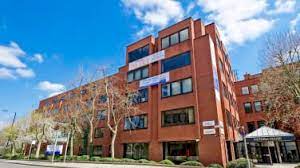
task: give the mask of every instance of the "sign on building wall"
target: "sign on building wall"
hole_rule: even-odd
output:
[[[215,128],[211,128],[213,129],[203,129],[203,134],[206,135],[212,135],[216,134],[216,132]]]
[[[215,121],[213,120],[209,121],[204,121],[202,122],[203,126],[204,127],[215,126]]]
[[[157,52],[146,57],[140,59],[133,62],[129,63],[129,71],[139,68],[152,63],[163,59],[165,58],[165,51],[163,50],[158,52]]]
[[[146,87],[156,85],[160,83],[165,83],[169,81],[170,80],[169,73],[168,71],[167,73],[165,73],[155,76],[144,79],[140,81],[139,86],[140,87]]]
[[[214,87],[216,100],[220,101],[220,91],[218,75],[217,70],[216,57],[215,53],[215,49],[214,44],[211,38],[209,38],[211,57],[211,61],[212,63],[213,73]]]

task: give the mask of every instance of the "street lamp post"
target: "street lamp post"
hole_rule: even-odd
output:
[[[14,116],[12,122],[11,127],[13,127],[16,119],[16,112],[14,112]],[[5,109],[1,109],[0,111],[2,112],[9,113],[9,110]],[[9,143],[9,139],[6,144],[6,148],[7,147]]]
[[[247,146],[246,137],[246,132],[244,126],[240,126],[239,128],[241,128],[243,132],[243,138],[245,153],[248,166],[248,168],[251,168],[250,160],[249,159]]]

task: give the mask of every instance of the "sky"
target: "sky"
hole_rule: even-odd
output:
[[[22,117],[37,107],[40,100],[59,93],[70,88],[70,81],[74,80],[80,67],[88,71],[100,65],[110,65],[116,69],[125,64],[125,47],[129,44],[150,34],[156,35],[157,31],[188,17],[199,18],[206,24],[215,22],[227,47],[233,67],[238,73],[240,80],[244,73],[260,73],[259,59],[264,40],[267,36],[275,32],[286,31],[296,32],[300,26],[300,0],[294,0],[170,0],[90,0],[84,1],[74,0],[70,1],[52,0],[45,1],[33,0],[0,0],[0,107],[0,128],[11,121],[15,111],[18,117]]]

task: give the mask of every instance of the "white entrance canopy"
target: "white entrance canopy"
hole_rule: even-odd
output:
[[[279,130],[275,129],[265,126],[262,127],[246,135],[245,137],[247,140],[248,141],[291,141],[295,140],[295,138],[294,134],[289,133]]]

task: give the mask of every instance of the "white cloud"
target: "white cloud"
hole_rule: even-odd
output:
[[[300,13],[298,13],[298,14],[295,18],[290,21],[290,29],[292,33],[296,33],[296,26],[300,20]]]
[[[49,95],[49,97],[56,95],[65,91],[66,89],[66,87],[62,84],[56,83],[52,83],[48,81],[43,81],[39,83],[37,87],[38,90],[39,88],[39,90],[47,92]]]
[[[43,62],[43,56],[40,54],[34,54],[33,58],[28,57],[27,53],[22,49],[20,47],[16,42],[10,42],[10,44],[6,45],[0,45],[0,79],[15,79],[19,77],[24,78],[30,78],[35,77],[35,72],[25,64],[22,60],[26,59],[39,62],[39,63]]]
[[[18,68],[24,68],[27,66],[19,58],[25,56],[26,53],[19,47],[17,43],[13,42],[11,42],[8,46],[2,45],[0,45],[0,64],[7,67]]]
[[[13,73],[13,71],[9,69],[5,68],[0,68],[0,79],[15,79],[16,77]]]
[[[275,4],[274,5],[275,9],[271,10],[266,13],[270,14],[277,14],[286,13],[290,13],[294,12],[296,4],[296,0],[276,0]]]
[[[31,69],[24,69],[18,68],[20,69],[16,69],[16,72],[20,77],[29,78],[35,77],[35,74],[33,70]]]
[[[266,0],[217,0],[213,1],[209,0],[198,0],[198,5],[202,8],[204,12],[208,14],[207,19],[210,21],[216,22],[220,30],[223,40],[227,44],[231,44],[233,43],[241,45],[247,41],[255,39],[271,29],[275,21],[264,18],[260,16],[266,9],[268,5]]]
[[[149,32],[154,30],[154,28],[161,28],[166,26],[172,21],[178,21],[182,19],[184,15],[184,10],[183,10],[181,5],[179,1],[173,0],[122,0],[122,2],[126,8],[133,11],[133,12],[137,19],[143,23],[143,27],[141,31],[139,31],[137,35],[140,36],[144,35]]]
[[[38,53],[37,53],[33,55],[32,60],[33,61],[37,61],[35,62],[42,63],[44,61],[43,56],[42,54]]]

